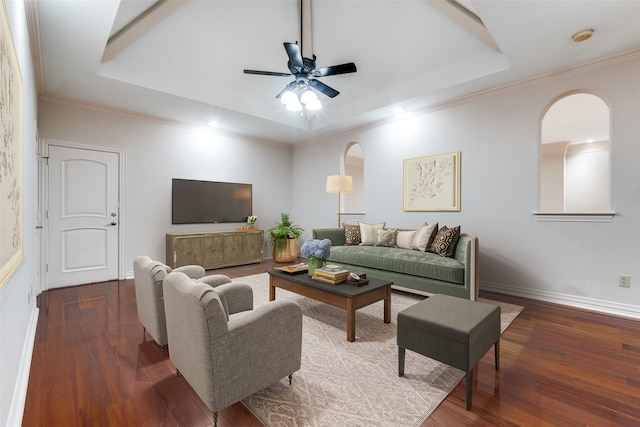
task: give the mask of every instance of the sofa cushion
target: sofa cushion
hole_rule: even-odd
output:
[[[400,273],[464,285],[465,267],[463,263],[453,258],[442,257],[432,253],[405,249],[380,247],[381,246],[332,246],[329,262],[340,264],[340,263]]]
[[[386,229],[382,230],[377,230],[377,240],[374,246],[389,247],[396,248],[396,241],[397,229]]]
[[[361,245],[371,246],[375,244],[377,240],[377,230],[384,230],[385,223],[370,224],[359,222],[360,231],[361,235],[361,241],[362,239]]]
[[[430,246],[434,235],[438,227],[438,223],[429,225],[425,223],[417,231],[414,239],[413,246],[414,248],[423,252],[427,250]]]
[[[454,254],[460,234],[460,226],[449,228],[444,225],[436,234],[429,250],[432,252],[444,257],[450,257]]]
[[[343,227],[345,231],[345,245],[359,245],[361,242],[361,233],[359,225],[351,225],[343,223]]]
[[[396,237],[396,247],[404,249],[415,249],[413,243],[417,230],[398,230]]]

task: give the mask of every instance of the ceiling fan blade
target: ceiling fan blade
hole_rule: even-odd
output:
[[[315,70],[313,74],[316,77],[321,77],[341,74],[352,73],[357,71],[356,65],[352,62],[348,63],[322,68]]]
[[[319,81],[320,80],[310,79],[307,83],[313,88],[327,96],[331,98],[333,98],[339,94],[340,92]]]
[[[286,51],[289,58],[289,63],[294,67],[300,71],[303,67],[303,61],[299,45],[297,43],[283,42]]]
[[[244,72],[246,74],[264,75],[271,76],[275,76],[288,77],[292,75],[289,73],[274,72],[245,69]]]
[[[276,98],[280,98],[285,92],[289,90],[293,90],[296,86],[297,85],[296,81],[292,81],[294,82],[291,82],[282,90],[276,95]]]

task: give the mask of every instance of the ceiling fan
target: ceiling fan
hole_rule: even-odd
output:
[[[295,43],[284,42],[284,47],[289,59],[287,65],[290,73],[276,72],[245,69],[244,74],[250,74],[285,77],[295,76],[295,80],[291,82],[275,96],[288,106],[287,108],[297,112],[302,107],[300,103],[305,104],[305,108],[313,110],[321,108],[316,96],[308,89],[313,89],[331,98],[337,96],[340,92],[321,82],[316,78],[349,73],[357,72],[356,65],[352,62],[317,69],[316,62],[316,56],[312,53],[312,58],[304,57],[297,40]],[[310,0],[301,0],[301,42],[305,32],[302,24],[307,23],[306,31],[309,37],[306,44],[303,44],[306,53],[311,51],[310,35],[311,33]],[[289,103],[296,94],[296,104],[290,104],[299,109],[289,108]],[[300,102],[297,101],[297,96],[300,96]],[[305,8],[304,3],[310,6]]]

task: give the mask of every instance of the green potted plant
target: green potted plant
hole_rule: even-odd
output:
[[[276,226],[268,230],[270,236],[273,249],[273,258],[275,262],[292,262],[296,260],[297,256],[297,239],[302,235],[303,229],[297,225],[291,222],[289,214],[283,213],[281,215],[281,222],[276,222]]]

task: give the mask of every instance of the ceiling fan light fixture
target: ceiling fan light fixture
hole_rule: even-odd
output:
[[[281,103],[288,105],[292,103],[299,103],[296,94],[292,91],[288,91],[284,92],[281,97]]]
[[[298,112],[302,110],[302,105],[299,101],[298,103],[297,98],[295,102],[290,102],[287,104],[286,105],[286,110],[289,111]]]
[[[306,105],[307,104],[311,104],[317,102],[318,102],[318,98],[316,94],[312,91],[307,89],[307,90],[303,92],[300,98],[300,102],[301,102]]]
[[[334,65],[328,67],[316,68],[316,56],[313,51],[310,41],[302,42],[305,34],[311,35],[311,31],[305,32],[304,24],[311,25],[310,0],[300,0],[301,22],[300,28],[301,32],[300,43],[284,42],[283,45],[288,58],[287,66],[289,73],[244,69],[245,74],[285,77],[291,77],[295,78],[276,96],[286,106],[286,110],[297,112],[304,111],[301,115],[309,121],[313,120],[313,111],[321,110],[322,106],[318,98],[319,93],[332,99],[341,93],[317,79],[319,78],[357,72],[356,64],[352,62]]]
[[[322,105],[320,101],[316,98],[316,100],[314,101],[309,102],[305,104],[305,108],[308,110],[313,111],[317,111],[322,109]]]

